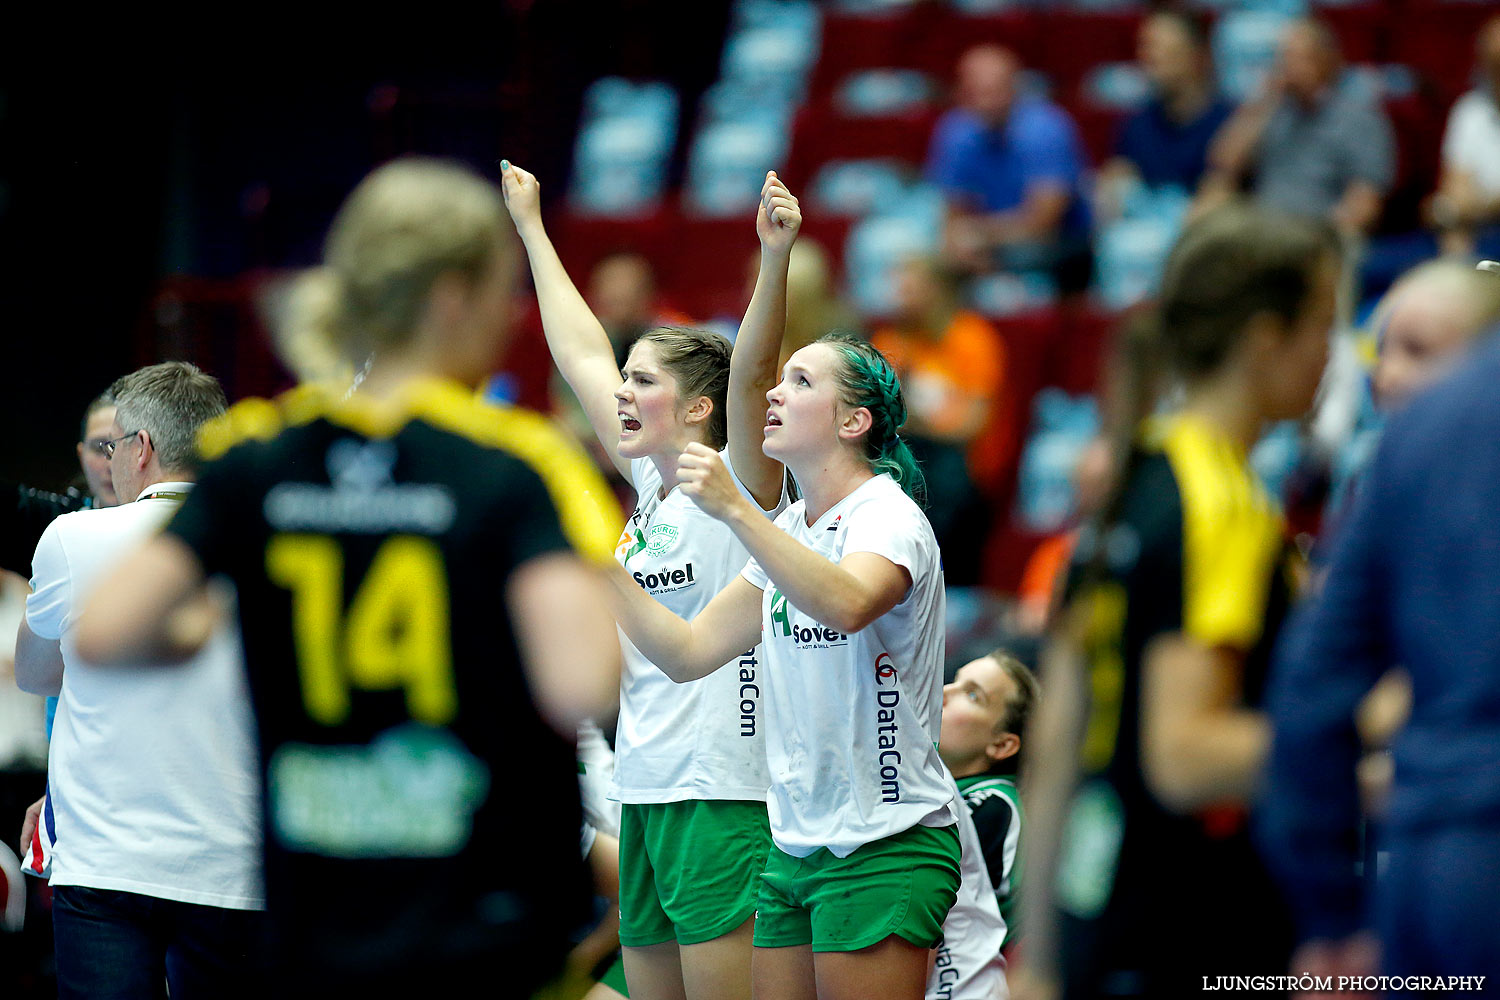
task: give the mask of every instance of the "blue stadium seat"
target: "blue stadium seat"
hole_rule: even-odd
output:
[[[862,216],[880,211],[884,207],[896,204],[910,184],[912,169],[898,160],[882,159],[844,160],[828,163],[818,172],[808,187],[809,200],[822,212],[841,215]]]
[[[878,116],[908,113],[929,105],[938,97],[941,89],[937,81],[921,71],[909,69],[877,68],[854,73],[841,82],[835,94],[835,105],[842,113],[853,116]]]
[[[702,127],[694,138],[689,158],[689,170],[686,188],[686,203],[689,210],[698,215],[716,217],[736,214],[753,207],[768,170],[782,166],[789,136],[785,128],[762,122],[732,121],[710,124]]]
[[[628,216],[644,214],[654,209],[662,197],[666,170],[677,135],[679,108],[677,93],[669,86],[660,82],[635,83],[619,78],[605,78],[595,82],[585,93],[581,125],[575,145],[570,201],[573,210],[585,215]]]

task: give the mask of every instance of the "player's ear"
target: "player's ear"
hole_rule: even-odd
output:
[[[1019,752],[1021,745],[1020,737],[1013,733],[1005,732],[995,737],[986,747],[986,755],[994,763],[1012,756]]]

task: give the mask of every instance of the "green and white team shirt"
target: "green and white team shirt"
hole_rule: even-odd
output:
[[[623,663],[612,797],[624,803],[659,803],[690,800],[764,800],[769,782],[764,745],[764,685],[760,646],[745,652],[708,676],[682,685],[674,682],[639,651],[621,631]],[[661,475],[649,458],[632,461],[630,473],[638,498],[619,543],[615,556],[637,583],[670,611],[691,621],[744,567],[749,552],[725,524],[703,512],[677,487],[661,498]],[[719,453],[740,491],[759,509],[758,503],[736,476],[726,449]],[[789,499],[784,487],[775,509],[765,513],[769,518],[785,509]]]
[[[1003,1000],[1008,994],[1001,951],[1007,935],[1007,924],[1001,913],[985,856],[972,816],[964,809],[958,822],[961,850],[960,866],[961,882],[957,897],[944,922],[943,939],[936,952],[927,983],[925,1000]],[[960,783],[953,783],[953,790],[959,794]]]
[[[888,475],[870,478],[809,526],[803,499],[791,505],[775,522],[784,532],[837,564],[850,553],[870,551],[909,571],[913,585],[899,604],[865,629],[846,635],[811,618],[790,603],[753,558],[742,575],[762,591],[766,752],[770,768],[769,818],[774,844],[789,855],[806,858],[821,847],[843,859],[865,844],[918,826],[945,827],[958,821],[957,797],[936,750],[940,722],[945,613],[944,584],[937,543],[922,511]]]

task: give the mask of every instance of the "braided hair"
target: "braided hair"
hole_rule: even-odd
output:
[[[918,505],[925,505],[925,478],[915,457],[897,432],[906,420],[907,408],[898,376],[884,355],[867,341],[845,332],[832,332],[815,341],[833,347],[841,361],[836,375],[841,401],[852,408],[867,408],[872,420],[870,429],[863,440],[864,456],[876,474],[889,474]]]

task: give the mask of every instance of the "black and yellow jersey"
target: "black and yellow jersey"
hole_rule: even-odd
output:
[[[1246,808],[1238,802],[1188,817],[1166,810],[1145,784],[1141,755],[1142,658],[1153,639],[1169,633],[1236,654],[1244,706],[1260,706],[1273,641],[1289,605],[1291,563],[1280,510],[1258,481],[1242,449],[1200,418],[1180,415],[1151,422],[1123,493],[1118,518],[1100,539],[1084,533],[1074,557],[1070,594],[1084,613],[1088,708],[1080,758],[1081,782],[1072,807],[1060,865],[1059,901],[1063,910],[1069,995],[1174,995],[1198,981],[1187,974],[1284,971],[1287,926],[1279,903],[1250,843]]]
[[[590,890],[577,850],[580,813],[573,746],[543,721],[534,706],[506,605],[506,586],[516,568],[538,556],[570,548],[600,563],[609,561],[623,519],[605,483],[578,447],[537,414],[481,404],[456,384],[415,383],[394,400],[370,400],[304,386],[272,401],[249,399],[203,429],[200,443],[207,461],[197,488],[167,530],[189,545],[207,573],[233,581],[264,770],[267,898],[283,964],[320,977],[455,967],[522,948],[545,966],[589,912]]]

